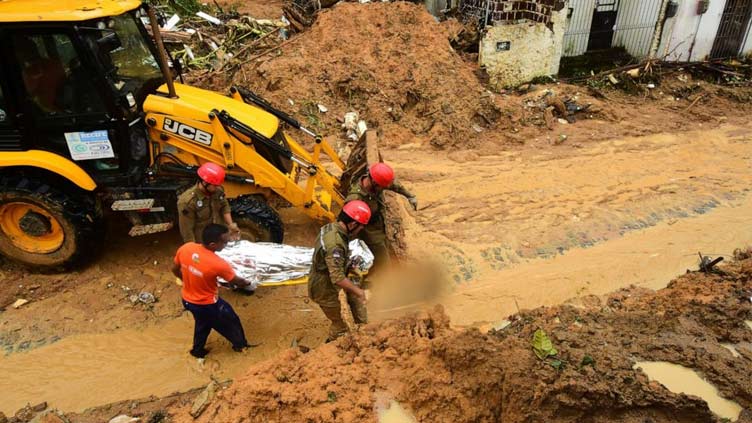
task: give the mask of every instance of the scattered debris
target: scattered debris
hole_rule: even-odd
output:
[[[704,273],[719,272],[719,270],[713,267],[725,259],[721,256],[714,259],[712,259],[708,256],[703,256],[699,251],[698,253],[700,259],[699,270]]]
[[[346,138],[351,141],[355,142],[365,133],[368,128],[366,122],[362,120],[359,120],[359,116],[357,112],[347,112],[344,116],[343,121],[342,128],[346,130]]]
[[[200,17],[216,25],[221,25],[222,21],[204,12],[198,12],[197,11],[196,16]]]
[[[198,396],[194,401],[189,414],[195,418],[198,418],[208,406],[210,402],[214,397],[216,393],[218,386],[216,382],[212,381],[207,386]]]
[[[139,295],[133,294],[128,297],[130,302],[134,305],[138,303],[147,304],[154,304],[157,300],[155,296],[152,293],[143,291],[138,294]]]
[[[22,299],[18,299],[12,304],[12,308],[17,309],[30,302],[28,301],[30,300]]]
[[[32,410],[36,412],[40,412],[46,410],[48,407],[48,405],[46,401],[37,404],[31,407]]]
[[[128,423],[139,422],[140,420],[139,418],[133,417],[123,414],[122,414],[110,419],[108,423]]]
[[[68,419],[64,417],[64,415],[57,410],[51,409],[42,411],[41,413],[35,415],[33,419],[27,421],[30,423],[69,423]]]

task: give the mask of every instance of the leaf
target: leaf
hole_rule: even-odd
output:
[[[553,360],[549,362],[549,363],[553,368],[557,370],[557,371],[562,369],[563,365],[563,362],[560,360]]]
[[[332,403],[336,401],[337,400],[337,396],[335,392],[329,391],[327,393],[327,398],[328,402]]]
[[[587,355],[586,354],[583,358],[581,363],[581,367],[583,367],[589,365],[594,366],[595,362],[595,361],[591,356]]]
[[[554,356],[558,354],[558,352],[547,335],[543,330],[537,329],[534,334],[532,343],[534,352],[539,359],[543,360],[550,356]]]

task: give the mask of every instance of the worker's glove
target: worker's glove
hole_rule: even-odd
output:
[[[416,212],[418,209],[418,207],[417,198],[413,196],[413,197],[406,198]]]

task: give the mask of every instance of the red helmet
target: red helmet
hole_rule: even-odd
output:
[[[199,167],[198,172],[197,172],[200,179],[209,184],[214,185],[220,185],[224,182],[225,176],[225,170],[220,166],[214,163],[208,162]]]
[[[388,165],[384,163],[379,162],[371,166],[369,171],[371,179],[379,186],[383,188],[388,188],[392,183],[394,179],[394,172],[392,168]]]
[[[371,215],[371,211],[369,207],[365,202],[358,200],[354,200],[346,203],[343,208],[344,213],[350,217],[357,222],[365,225],[369,222]]]

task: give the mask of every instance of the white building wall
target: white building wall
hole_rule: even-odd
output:
[[[710,55],[715,37],[725,5],[726,0],[710,0],[708,11],[702,15],[697,15],[697,0],[679,0],[679,8],[676,16],[667,20],[664,28],[663,35],[657,55],[658,58],[663,58],[670,61],[700,61]]]
[[[551,16],[553,30],[548,28],[545,24],[527,21],[522,23],[512,24],[498,24],[486,28],[486,33],[481,40],[479,48],[479,64],[485,68],[489,75],[491,84],[499,88],[513,87],[541,76],[549,76],[558,74],[567,12],[566,6],[560,12],[552,11]],[[509,50],[501,50],[497,48],[498,43],[509,43]]]

